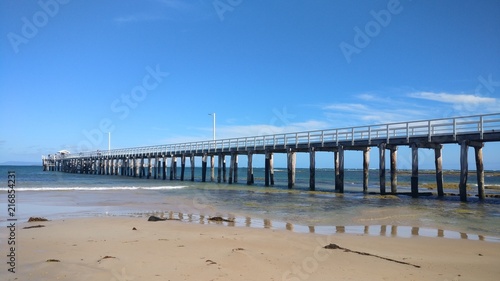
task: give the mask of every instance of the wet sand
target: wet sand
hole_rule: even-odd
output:
[[[216,224],[203,225],[174,220],[149,222],[146,217],[92,217],[17,224],[16,238],[16,274],[8,272],[8,264],[3,263],[0,275],[1,280],[233,280],[497,280],[500,275],[500,243],[474,240],[416,237],[406,238],[337,233],[330,235],[311,233],[300,233],[284,230],[241,227],[229,227]],[[1,243],[2,252],[6,251],[7,246],[4,239]],[[22,227],[44,225],[26,230]],[[333,249],[324,249],[325,245],[331,245]],[[8,234],[4,228],[2,237]]]

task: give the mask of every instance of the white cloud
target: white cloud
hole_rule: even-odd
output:
[[[378,97],[372,94],[366,93],[364,94],[362,94],[355,96],[359,99],[367,101],[373,101],[377,99]]]
[[[278,134],[287,133],[306,131],[318,130],[325,129],[329,128],[328,123],[321,121],[314,120],[310,120],[310,121],[291,123],[284,126],[266,125],[267,124],[259,125],[235,126],[224,126],[217,128],[218,135],[222,138],[227,138],[247,136],[257,136]]]
[[[309,121],[293,123],[283,126],[268,125],[264,124],[251,125],[229,126],[216,126],[216,138],[220,139],[239,138],[269,135],[289,133],[327,129],[331,128],[328,123],[314,120]],[[180,136],[180,135],[167,138],[162,140],[162,143],[172,144],[177,143],[195,142],[211,140],[211,129],[201,128],[198,131],[206,132],[205,136],[197,135],[199,136]]]
[[[363,111],[367,110],[367,106],[362,104],[347,103],[345,104],[340,103],[338,104],[333,104],[323,107],[324,110],[336,110],[341,111],[356,112]]]
[[[483,104],[496,103],[496,98],[484,97],[467,94],[451,94],[447,93],[419,92],[408,95],[413,98],[423,99],[441,102],[445,103],[458,104]]]

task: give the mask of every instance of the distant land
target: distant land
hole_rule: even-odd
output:
[[[4,162],[0,163],[1,166],[41,166],[41,163],[39,162],[34,162],[16,161],[6,161],[8,162]]]

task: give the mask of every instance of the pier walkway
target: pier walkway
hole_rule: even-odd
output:
[[[478,182],[478,197],[484,200],[484,172],[482,148],[486,142],[500,142],[500,113],[417,121],[290,133],[203,141],[99,151],[82,152],[74,154],[57,153],[42,157],[43,168],[47,171],[59,171],[73,173],[100,174],[166,179],[168,169],[170,180],[178,179],[177,159],[181,159],[180,180],[185,180],[186,159],[190,160],[190,180],[194,181],[195,157],[202,157],[202,183],[207,180],[207,163],[210,158],[210,180],[215,182],[215,156],[218,161],[217,182],[226,181],[226,156],[230,157],[229,184],[238,182],[238,155],[246,155],[248,160],[247,169],[247,184],[254,184],[252,159],[254,154],[265,154],[265,186],[274,185],[273,153],[287,153],[288,187],[292,188],[295,183],[295,175],[296,153],[304,152],[309,154],[310,164],[309,188],[315,190],[315,151],[326,151],[334,153],[335,172],[335,192],[344,193],[344,150],[354,150],[363,152],[363,191],[368,193],[369,152],[371,148],[378,148],[380,189],[380,194],[397,194],[397,146],[410,146],[412,151],[411,193],[413,197],[419,197],[418,182],[418,149],[434,149],[436,177],[438,196],[443,196],[442,147],[446,144],[460,144],[460,181],[458,185],[461,201],[467,201],[468,147],[474,147]],[[386,192],[386,150],[390,155],[390,192]]]

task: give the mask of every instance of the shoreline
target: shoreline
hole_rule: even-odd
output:
[[[497,241],[499,236],[495,217],[478,220],[474,218],[485,216],[482,202],[478,208],[472,209],[452,199],[439,200],[432,198],[422,198],[422,207],[419,203],[416,208],[407,208],[400,204],[402,200],[407,200],[409,204],[413,204],[411,198],[388,195],[384,196],[367,194],[362,198],[356,193],[339,195],[315,192],[311,195],[335,208],[319,212],[309,209],[319,201],[288,203],[278,202],[270,207],[257,201],[260,198],[273,201],[277,198],[281,198],[281,192],[286,196],[302,195],[300,191],[288,192],[280,191],[276,196],[272,190],[256,190],[249,193],[254,197],[253,201],[244,201],[242,205],[228,205],[225,200],[218,202],[217,190],[212,195],[203,189],[193,189],[188,196],[154,190],[67,191],[23,191],[18,194],[18,219],[26,221],[31,216],[44,217],[51,219],[70,219],[82,217],[129,217],[150,215],[167,216],[184,216],[187,222],[190,217],[200,217],[219,216],[236,218],[236,223],[241,226],[246,226],[249,220],[252,227],[292,230],[293,232],[306,233],[312,232],[324,234],[340,233],[365,234],[406,238],[413,236]],[[435,203],[439,203],[436,214],[444,214],[438,218],[429,208]],[[351,204],[363,201],[365,205],[358,208]],[[486,200],[496,208],[496,199]],[[0,226],[5,226],[8,221],[0,220]],[[247,191],[238,192],[239,196],[245,196]],[[0,202],[0,207],[6,209],[4,202]],[[391,201],[398,205],[391,207]],[[294,213],[287,212],[294,207]]]
[[[43,222],[19,223],[17,232],[18,252],[17,273],[11,274],[4,268],[0,274],[3,280],[112,280],[233,280],[329,280],[333,279],[378,280],[495,280],[500,273],[497,263],[500,258],[500,243],[458,239],[439,239],[420,236],[407,238],[340,233],[325,235],[314,233],[299,233],[277,229],[260,229],[249,227],[228,227],[215,223],[204,225],[175,220],[150,222],[144,217],[96,217],[92,218],[74,218]],[[342,250],[322,248],[333,243]],[[26,229],[22,227],[43,225],[44,227]]]

